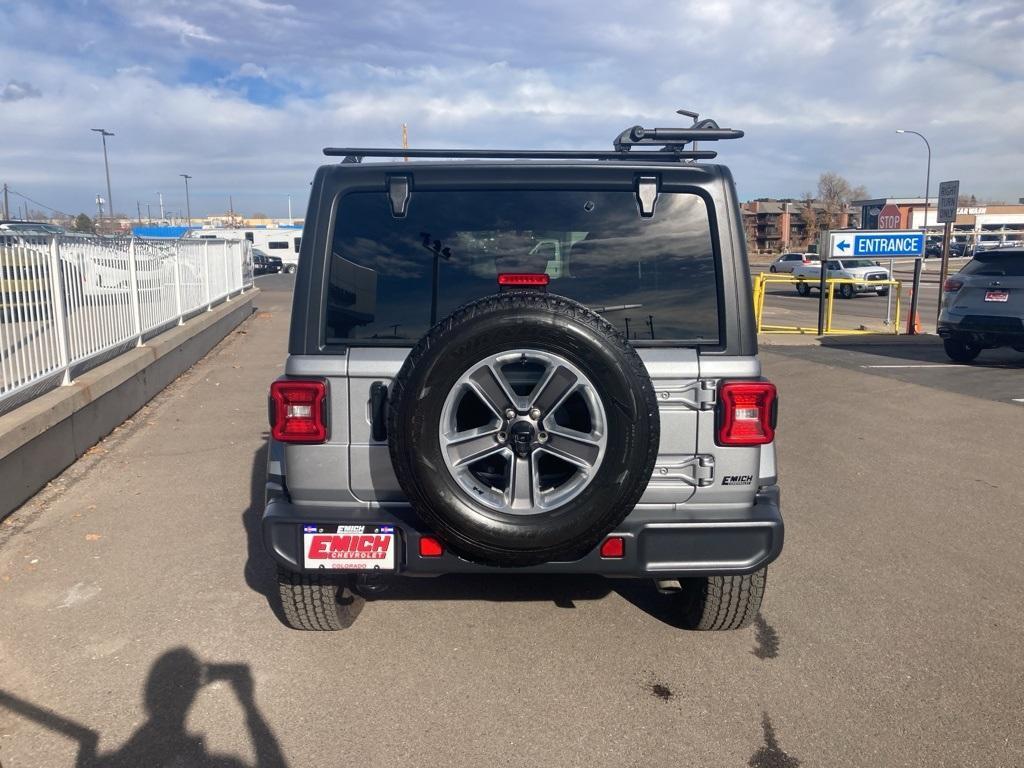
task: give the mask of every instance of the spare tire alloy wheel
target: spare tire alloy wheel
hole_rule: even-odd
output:
[[[448,470],[466,492],[490,508],[514,514],[535,515],[557,507],[577,497],[591,481],[603,461],[607,440],[605,411],[593,383],[580,369],[560,355],[533,349],[517,349],[490,356],[478,362],[460,377],[446,398],[440,422],[440,444]],[[465,413],[482,403],[490,412],[482,425],[465,424]],[[496,465],[503,470],[499,476],[488,470]],[[577,401],[574,408],[569,408],[570,397]],[[466,404],[467,397],[479,403]]]
[[[409,355],[389,394],[388,430],[392,461],[399,482],[417,513],[459,556],[490,565],[524,565],[582,557],[627,516],[642,495],[653,470],[659,443],[658,409],[653,387],[638,354],[606,321],[578,303],[562,297],[532,292],[510,292],[473,301],[437,324]]]

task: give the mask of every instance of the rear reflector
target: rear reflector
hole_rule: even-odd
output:
[[[499,273],[498,278],[498,284],[501,286],[547,286],[550,281],[550,277],[545,273]]]
[[[272,383],[270,394],[270,419],[273,439],[287,443],[300,443],[313,444],[326,442],[327,430],[325,418],[326,384],[320,380],[281,380]]]
[[[439,557],[443,555],[444,549],[440,541],[432,537],[425,536],[420,538],[419,543],[419,553],[421,557]]]
[[[963,286],[963,280],[951,277],[946,279],[943,288],[944,292],[952,292],[959,291]]]
[[[717,444],[724,446],[746,446],[770,443],[774,438],[776,416],[777,394],[775,386],[769,382],[757,381],[725,382],[720,385],[717,409]]]
[[[624,538],[619,536],[612,536],[605,539],[600,548],[600,557],[608,559],[620,559],[624,557]]]

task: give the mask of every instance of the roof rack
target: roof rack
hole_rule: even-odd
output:
[[[745,134],[742,130],[720,128],[714,120],[706,119],[698,122],[696,114],[678,109],[678,113],[694,118],[693,126],[685,128],[657,128],[649,129],[636,125],[624,131],[613,141],[613,151],[565,150],[502,150],[468,149],[349,148],[325,147],[322,152],[327,156],[342,156],[345,163],[359,163],[365,157],[406,158],[514,159],[623,160],[637,162],[675,162],[713,159],[718,156],[716,151],[695,149],[696,141],[716,141],[742,138]],[[659,149],[642,149],[631,151],[634,147],[659,146]],[[689,143],[694,143],[694,148],[684,149]]]

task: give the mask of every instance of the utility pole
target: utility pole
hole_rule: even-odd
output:
[[[233,206],[233,197],[229,195],[229,206],[230,226],[233,227],[235,226],[235,220]]]
[[[165,215],[164,200],[161,192],[157,192],[159,203],[159,207],[160,217],[161,221],[165,220]]]
[[[294,224],[294,221],[292,213],[292,198],[290,194],[287,196],[288,202],[288,212],[289,224],[292,225]]]
[[[110,179],[108,159],[106,141],[106,137],[115,135],[114,133],[102,128],[92,128],[91,131],[99,133],[102,140],[106,178],[107,190],[108,194],[107,198],[108,212],[110,218],[113,219],[113,211],[111,185]]]
[[[140,201],[137,200],[137,220],[140,225],[141,225],[142,221],[141,212],[141,205]]]
[[[409,146],[408,141],[408,131],[407,124],[403,123],[402,126],[402,145],[403,149],[408,149]],[[408,162],[409,160],[408,156],[405,156],[403,161]]]
[[[103,215],[103,199],[101,195],[97,193],[96,198],[97,209],[98,211],[97,222],[102,219]]]
[[[191,215],[190,210],[189,187],[188,181],[193,177],[187,174],[178,174],[185,179],[186,202],[187,222],[188,229],[191,230]]]
[[[3,185],[3,216],[5,220],[9,220],[10,217],[9,210],[8,185],[5,182]]]
[[[151,203],[147,202],[147,224],[152,225]]]

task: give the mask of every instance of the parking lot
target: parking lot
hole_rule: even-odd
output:
[[[403,583],[366,604],[352,628],[340,633],[301,633],[286,629],[272,611],[273,569],[259,538],[266,437],[266,387],[283,368],[292,276],[259,277],[258,312],[209,355],[0,526],[0,761],[4,767],[87,765],[358,765],[801,766],[1011,766],[1024,764],[1024,633],[1020,463],[1024,412],[1024,354],[985,352],[976,366],[947,366],[939,344],[766,346],[761,358],[781,397],[779,448],[787,540],[755,627],[731,633],[693,633],[673,626],[661,597],[646,583],[544,577],[444,578]],[[935,282],[927,282],[921,317],[934,312]],[[847,304],[883,310],[885,299],[860,297]],[[776,306],[818,305],[793,293]]]
[[[794,285],[782,282],[769,282],[766,287],[763,322],[768,325],[807,327],[813,333],[817,329],[818,294],[816,289],[808,296],[799,296]],[[886,326],[888,298],[865,293],[848,300],[841,299],[837,292],[834,301],[834,327],[838,329],[869,329],[882,332],[893,329],[893,325]],[[939,265],[936,259],[925,260],[919,297],[919,316],[922,331],[934,332],[939,288],[938,281]],[[894,266],[893,277],[901,282],[902,305],[899,331],[906,332],[913,278],[913,266],[911,260],[897,260]],[[768,271],[768,264],[755,264],[751,266],[752,278],[759,273]],[[964,260],[955,259],[950,261],[950,274],[957,271],[965,264]],[[895,301],[892,302],[892,320],[895,321]],[[888,266],[887,260],[880,260],[883,266]]]

